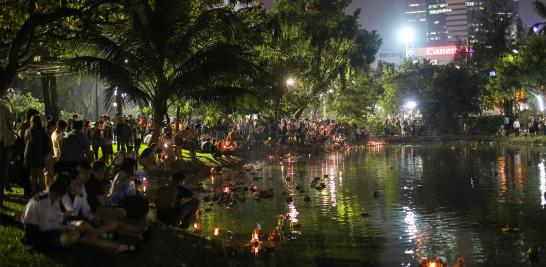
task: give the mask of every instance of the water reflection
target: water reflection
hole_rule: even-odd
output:
[[[539,169],[540,185],[541,202],[540,203],[543,209],[546,204],[546,200],[545,196],[546,192],[546,172],[544,160],[542,160],[540,164],[538,166]]]
[[[228,211],[220,203],[201,217],[203,232],[211,234],[218,228],[233,232],[234,237],[248,242],[248,235],[257,223],[261,224],[265,233],[274,230],[277,215],[286,214],[290,222],[299,224],[301,235],[287,243],[281,253],[276,253],[275,257],[286,258],[292,265],[317,263],[330,259],[341,265],[346,261],[351,263],[360,262],[364,265],[399,266],[415,266],[421,257],[444,257],[451,265],[462,255],[467,266],[484,265],[504,265],[521,266],[527,262],[526,251],[529,244],[542,240],[542,223],[546,223],[546,214],[540,212],[546,206],[546,162],[540,159],[540,151],[532,148],[520,148],[486,145],[449,144],[441,146],[377,146],[350,154],[332,153],[321,158],[311,157],[308,162],[276,162],[253,174],[246,172],[212,176],[205,180],[213,187],[220,188],[228,181],[251,183],[264,190],[273,189],[276,197],[259,201],[250,199],[237,205]],[[310,188],[313,177],[319,177],[325,185],[325,189]],[[504,234],[500,229],[505,224],[519,230]],[[285,191],[293,196],[293,201],[286,202]],[[255,175],[265,177],[260,180],[252,180]],[[303,186],[303,193],[294,189]],[[303,200],[307,195],[311,201]]]

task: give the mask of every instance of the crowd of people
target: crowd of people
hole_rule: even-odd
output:
[[[197,152],[210,153],[215,156],[230,155],[239,151],[257,150],[267,148],[271,150],[282,150],[288,147],[294,148],[311,147],[337,146],[341,147],[359,142],[364,136],[364,132],[358,126],[345,123],[341,123],[331,120],[313,120],[309,119],[291,120],[284,120],[277,122],[255,119],[243,119],[239,120],[230,119],[211,125],[207,125],[194,120],[190,123],[169,123],[170,127],[163,127],[160,143],[164,146],[164,157],[172,156],[176,158],[182,157],[181,148],[189,150],[191,158],[195,158]],[[151,136],[144,137],[145,144]]]
[[[393,119],[386,119],[383,123],[383,133],[385,137],[389,137],[397,135],[404,136],[419,136],[421,133],[421,127],[422,129],[421,121],[416,119],[402,119],[397,117]]]
[[[150,239],[151,229],[146,219],[150,205],[157,209],[157,217],[161,220],[179,227],[187,227],[194,218],[199,204],[198,197],[184,186],[185,177],[184,173],[160,173],[170,178],[160,189],[161,194],[146,197],[139,192],[138,183],[139,162],[143,162],[144,172],[156,163],[155,153],[150,153],[150,149],[141,157],[138,152],[140,141],[129,117],[120,117],[115,124],[111,123],[108,115],[101,116],[100,120],[93,124],[74,115],[68,122],[62,120],[56,121],[50,118],[43,120],[38,111],[31,109],[27,111],[25,120],[18,124],[13,110],[8,101],[1,101],[0,106],[0,145],[1,149],[0,188],[0,207],[5,201],[4,191],[10,192],[12,183],[23,186],[25,196],[29,199],[21,216],[21,221],[24,226],[23,242],[33,248],[44,250],[62,250],[77,244],[91,245],[103,250],[118,253],[137,250],[135,245],[116,242],[112,239],[118,235],[130,236],[145,241]],[[119,152],[114,154],[114,144],[116,144]],[[102,157],[98,152],[99,148],[102,152]]]
[[[507,137],[513,135],[517,137],[522,136],[522,137],[529,136],[538,136],[541,132],[546,136],[546,117],[542,116],[536,116],[530,115],[528,116],[519,116],[511,118],[510,116],[506,116],[503,118],[503,122],[499,127],[497,131],[497,136],[502,137]]]

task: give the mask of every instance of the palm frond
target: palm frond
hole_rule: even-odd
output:
[[[73,70],[76,71],[93,75],[105,80],[107,84],[107,88],[113,88],[117,87],[120,88],[120,92],[125,92],[132,101],[139,103],[147,103],[150,99],[150,95],[144,91],[135,86],[135,81],[133,80],[134,74],[112,61],[102,58],[87,56],[82,56],[73,58],[64,61],[64,65]],[[113,89],[109,94],[108,89],[106,91],[108,100],[111,100],[113,93]]]
[[[538,15],[543,18],[546,19],[546,4],[540,0],[535,0],[534,3],[535,9]]]
[[[228,75],[251,76],[257,73],[258,67],[246,59],[241,48],[237,46],[221,44],[212,48],[195,54],[189,59],[171,76],[174,78],[169,81],[169,87],[177,88],[182,91],[188,88],[196,87],[213,83],[219,77]]]

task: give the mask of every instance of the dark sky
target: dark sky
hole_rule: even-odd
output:
[[[398,29],[404,25],[404,9],[406,0],[353,0],[353,2],[346,12],[353,12],[356,8],[361,8],[360,21],[362,27],[371,30],[377,30],[383,39],[382,51],[395,50],[399,50],[400,51],[404,49],[398,38]],[[532,5],[532,0],[520,0],[520,14],[524,23],[531,25],[540,20],[536,15]],[[273,0],[263,0],[266,7],[271,7]]]

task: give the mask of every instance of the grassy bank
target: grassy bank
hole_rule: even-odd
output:
[[[226,254],[218,244],[187,232],[159,224],[153,231],[151,242],[144,242],[132,239],[121,239],[120,242],[135,244],[140,247],[141,251],[116,255],[86,246],[78,245],[63,253],[45,253],[33,250],[21,243],[21,238],[23,234],[23,227],[19,219],[25,205],[28,200],[23,197],[23,192],[21,188],[15,187],[12,192],[7,194],[7,198],[0,209],[0,266],[23,266],[27,267],[36,266],[243,266],[250,265],[251,259],[244,256],[234,257]],[[213,158],[211,154],[198,153],[197,160],[191,160],[188,151],[184,151],[184,159],[178,162],[184,167],[197,172],[197,170],[207,171],[210,167],[231,166],[239,163],[240,159],[232,157]]]

